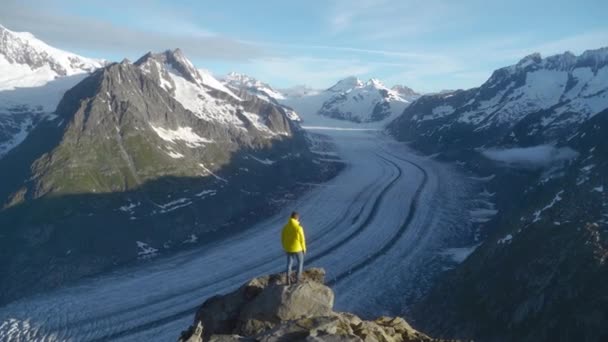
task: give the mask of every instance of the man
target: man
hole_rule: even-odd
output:
[[[297,212],[293,212],[287,224],[283,227],[281,239],[283,248],[287,254],[287,264],[286,281],[289,286],[291,283],[291,270],[294,259],[297,258],[298,266],[297,281],[299,282],[301,279],[303,268],[304,255],[306,252],[306,245],[304,231],[299,222],[299,215]]]

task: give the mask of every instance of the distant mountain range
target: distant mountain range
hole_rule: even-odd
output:
[[[428,143],[428,150],[448,150],[453,147],[457,149],[499,145],[531,145],[557,139],[574,131],[583,123],[607,107],[608,99],[608,48],[588,51],[577,57],[570,53],[543,58],[538,54],[527,56],[515,65],[496,70],[484,84],[477,88],[425,96],[404,111],[403,115],[390,126],[394,134],[405,140],[415,139],[419,145]]]
[[[400,115],[407,106],[420,95],[409,88],[402,86],[396,86],[391,89],[388,88],[378,80],[374,79],[364,82],[355,77],[349,77],[339,81],[333,86],[325,90],[315,91],[304,88],[287,90],[287,95],[278,101],[302,113],[316,114],[332,118],[362,123],[389,120]]]
[[[349,77],[339,81],[333,86],[325,90],[318,90],[302,86],[280,90],[276,90],[269,85],[244,74],[231,73],[224,78],[224,83],[228,88],[243,90],[250,94],[275,103],[279,103],[298,112],[311,115],[320,115],[336,119],[351,121],[361,123],[379,121],[397,117],[409,103],[421,95],[406,86],[398,85],[390,89],[385,86],[378,80],[374,79],[364,82],[355,77]]]

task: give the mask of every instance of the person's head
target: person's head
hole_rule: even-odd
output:
[[[299,213],[298,213],[294,211],[294,212],[291,213],[291,218],[297,220],[299,220]]]

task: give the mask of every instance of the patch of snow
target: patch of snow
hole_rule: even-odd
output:
[[[185,240],[181,243],[188,244],[192,244],[197,242],[198,241],[198,237],[194,234],[192,234],[188,237],[189,238]]]
[[[434,108],[433,107],[432,114],[430,115],[424,115],[421,119],[421,121],[432,120],[438,119],[451,114],[455,111],[454,107],[453,107],[449,105],[441,105]]]
[[[534,216],[533,223],[537,222],[541,220],[541,214],[545,211],[551,208],[558,202],[562,200],[561,196],[564,192],[564,190],[560,190],[555,196],[550,203],[541,209],[534,212]]]
[[[603,186],[599,186],[592,189],[594,190],[591,191],[600,192],[598,193],[602,193],[604,192],[604,188]]]
[[[157,206],[161,209],[157,212],[163,214],[165,213],[173,211],[180,208],[188,206],[192,204],[191,200],[187,198],[181,198],[169,202],[164,204],[157,204]]]
[[[211,175],[218,180],[222,181],[226,183],[228,183],[228,181],[226,179],[219,176],[214,173],[210,170],[204,166],[205,165],[201,163],[197,164],[205,171],[209,174]]]
[[[197,197],[207,197],[214,196],[218,193],[217,192],[216,190],[204,190],[194,195]]]
[[[231,96],[238,101],[243,101],[239,97],[226,87],[211,74],[211,72],[205,69],[198,69],[197,71],[201,81],[203,85],[218,90],[227,94]]]
[[[158,255],[158,249],[152,247],[145,243],[140,241],[136,241],[137,248],[139,249],[138,253],[138,257],[141,259],[146,259],[151,258],[157,255]]]
[[[514,237],[510,234],[507,234],[506,236],[502,238],[497,241],[498,244],[506,244],[511,242],[513,238]]]
[[[453,262],[460,263],[464,262],[480,245],[479,244],[468,247],[452,248],[448,248],[439,253],[442,255],[448,256]]]
[[[588,165],[587,165],[581,168],[581,171],[586,172],[588,172],[592,170],[595,166],[594,164],[590,164]]]
[[[182,154],[174,151],[170,151],[167,153],[171,158],[178,159],[182,158],[185,156]]]
[[[244,111],[243,110],[242,115],[245,116],[258,131],[265,133],[268,135],[273,136],[277,134],[284,135],[289,135],[285,132],[274,132],[264,123],[262,118],[261,116],[257,114]]]
[[[288,119],[292,121],[300,122],[301,120],[301,119],[297,112],[293,110],[285,108],[283,108],[285,112]]]
[[[277,161],[273,161],[267,158],[263,159],[260,159],[252,155],[249,155],[251,158],[257,161],[262,164],[269,166],[275,164],[276,162]]]
[[[203,144],[208,143],[213,143],[213,140],[201,137],[194,132],[191,127],[179,127],[175,130],[167,129],[149,124],[152,128],[158,135],[162,139],[174,143],[177,141],[183,141],[187,146],[192,148],[204,146]]]
[[[134,208],[138,207],[141,203],[139,202],[135,203],[131,202],[128,203],[130,204],[119,207],[119,211],[120,210],[124,212],[131,212]]]

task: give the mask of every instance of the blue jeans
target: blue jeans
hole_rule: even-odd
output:
[[[304,253],[302,252],[297,252],[295,253],[287,253],[287,283],[290,283],[290,279],[292,264],[293,266],[294,259],[297,259],[298,265],[297,279],[300,280],[302,275],[303,269],[304,257]]]

